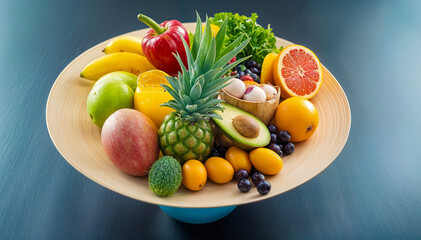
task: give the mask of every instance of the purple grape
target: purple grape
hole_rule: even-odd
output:
[[[237,186],[240,191],[244,193],[249,192],[251,190],[252,186],[251,182],[247,179],[242,179],[238,182]]]
[[[278,138],[278,142],[284,144],[288,143],[290,141],[291,137],[289,133],[285,131],[280,131],[277,136]]]
[[[276,153],[281,156],[283,155],[282,149],[279,145],[275,143],[271,143],[268,147],[268,148]]]
[[[270,133],[276,133],[277,131],[277,129],[275,125],[271,124],[272,125],[268,125],[268,129]]]
[[[273,133],[271,133],[270,136],[270,143],[277,143],[277,134]]]
[[[246,66],[247,68],[256,67],[257,65],[256,61],[255,61],[251,59],[246,62]]]
[[[257,186],[260,182],[265,180],[265,178],[263,174],[259,172],[255,172],[252,176],[252,179],[251,177],[253,184]]]
[[[252,77],[255,82],[257,79],[260,79],[258,75],[254,73],[252,73],[251,72],[250,77]]]
[[[265,195],[270,192],[271,188],[271,184],[267,181],[264,180],[260,182],[257,186],[257,190],[261,195]]]
[[[256,74],[260,71],[255,67],[251,67],[250,70],[252,73]]]
[[[247,179],[249,177],[249,173],[244,169],[240,169],[235,173],[235,177],[237,181],[239,181],[243,179]]]
[[[283,151],[284,155],[289,155],[293,153],[295,149],[295,145],[292,143],[291,142],[287,143],[283,148]]]

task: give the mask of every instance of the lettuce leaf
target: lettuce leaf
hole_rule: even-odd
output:
[[[237,54],[237,58],[247,57],[251,55],[254,60],[260,64],[262,64],[264,57],[269,53],[273,52],[278,53],[284,47],[278,48],[276,46],[276,39],[269,24],[267,28],[263,28],[262,26],[258,25],[256,21],[258,17],[257,13],[252,13],[250,17],[244,16],[237,13],[234,14],[230,12],[222,12],[214,15],[213,17],[209,18],[210,22],[215,25],[221,26],[224,20],[228,17],[228,21],[226,34],[226,38],[223,45],[227,46],[238,38],[243,34],[250,38],[250,41],[245,47],[242,51]]]

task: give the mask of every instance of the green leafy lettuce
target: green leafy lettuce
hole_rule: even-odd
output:
[[[258,16],[256,13],[252,13],[251,17],[244,16],[237,13],[234,14],[230,12],[222,12],[214,15],[213,17],[209,18],[210,22],[215,25],[221,26],[225,19],[228,19],[226,34],[226,38],[224,43],[226,47],[244,34],[246,34],[246,37],[250,38],[250,42],[246,45],[242,51],[237,54],[237,57],[241,58],[251,55],[254,60],[260,64],[262,64],[264,57],[269,53],[273,52],[278,53],[284,47],[278,48],[276,46],[276,39],[269,24],[267,28],[262,27],[256,23]]]

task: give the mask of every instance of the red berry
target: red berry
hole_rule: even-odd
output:
[[[241,75],[241,80],[244,81],[254,81],[254,80],[251,76],[247,75],[243,75],[242,77]]]

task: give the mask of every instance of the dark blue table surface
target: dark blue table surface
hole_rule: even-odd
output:
[[[0,0],[0,239],[69,239],[90,238],[115,239],[135,237],[145,239],[235,238],[240,239],[421,239],[421,110],[419,97],[421,90],[421,3],[417,1],[279,1],[275,4],[262,1],[210,1],[200,3],[196,1],[106,1]],[[249,15],[252,11],[259,14],[258,22],[265,26],[270,23],[276,35],[312,49],[340,83],[347,95],[352,110],[352,126],[348,142],[340,155],[326,170],[309,182],[280,196],[256,203],[238,207],[233,213],[218,222],[202,225],[190,225],[173,220],[156,206],[127,198],[96,184],[71,167],[56,150],[48,134],[45,121],[45,106],[49,91],[57,76],[68,63],[88,48],[111,37],[146,27],[135,18],[139,12],[146,13],[160,22],[171,19],[190,22],[195,20],[195,9],[203,16],[222,11],[231,11]]]

